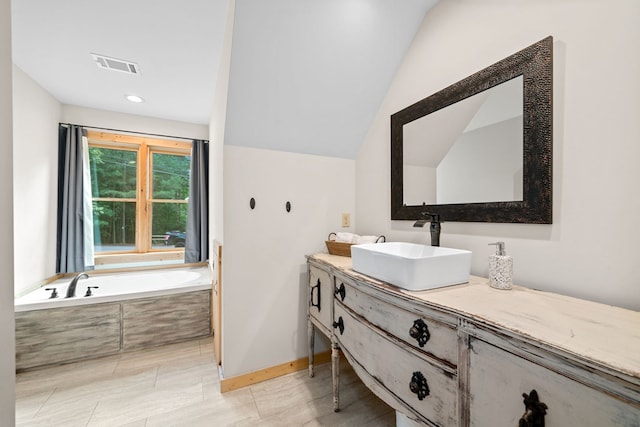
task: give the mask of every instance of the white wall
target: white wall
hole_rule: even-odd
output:
[[[221,243],[223,242],[223,191],[224,141],[230,68],[233,28],[235,8],[235,0],[230,0],[228,5],[226,25],[216,85],[211,122],[209,126],[210,136],[210,225],[210,234],[212,241],[216,240]],[[216,257],[215,252],[209,251]]]
[[[346,230],[341,228],[341,212],[354,212],[355,188],[355,162],[351,160],[230,146],[224,146],[224,216],[223,303],[223,362],[224,374],[227,378],[284,363],[304,357],[308,354],[306,316],[308,296],[305,255],[325,250],[324,242],[331,231]],[[249,202],[252,197],[256,200],[255,210],[251,210]],[[288,200],[292,206],[291,212],[287,213],[284,206]]]
[[[10,0],[0,0],[0,202],[0,222],[3,228],[3,237],[0,242],[0,309],[0,425],[12,427],[15,423],[15,330],[13,301],[14,297],[13,284],[13,217],[12,170],[12,84],[11,25]]]
[[[592,0],[577,2],[534,0],[479,2],[472,0],[442,0],[428,14],[393,82],[357,157],[356,180],[357,231],[361,234],[386,234],[389,239],[428,243],[427,233],[413,230],[409,221],[389,221],[390,202],[389,115],[549,35],[554,36],[554,144],[553,225],[486,224],[482,223],[443,223],[441,245],[473,250],[472,273],[487,277],[487,256],[493,251],[486,243],[503,240],[507,250],[514,258],[515,283],[523,285],[640,310],[640,220],[640,193],[635,187],[640,183],[639,150],[636,124],[640,115],[640,104],[637,99],[640,89],[640,2],[633,0]]]
[[[133,132],[137,132],[172,136],[197,139],[208,139],[209,135],[208,126],[148,117],[114,112],[69,105],[63,105],[62,116],[62,122],[88,126],[95,126]]]
[[[56,241],[58,122],[61,116],[61,104],[14,64],[13,69],[13,81],[14,191],[14,239],[15,295],[19,296],[38,286],[45,279],[55,273]]]

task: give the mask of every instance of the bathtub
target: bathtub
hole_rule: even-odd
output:
[[[89,272],[89,278],[78,280],[75,297],[69,298],[65,297],[71,278],[60,279],[18,298],[14,302],[16,312],[100,303],[174,294],[200,290],[211,289],[212,278],[208,266],[200,266],[158,270],[150,270],[134,272],[110,273]],[[92,289],[92,296],[85,297],[88,286],[97,286],[97,289]],[[58,298],[50,298],[52,292],[45,289],[56,288],[58,294]]]
[[[15,300],[16,350],[16,371],[20,371],[83,360],[198,338],[211,336],[211,274],[206,266],[109,274],[90,273],[90,277],[79,281],[76,290],[76,297],[64,298],[71,279],[58,280]],[[53,299],[45,288],[56,288],[59,296]],[[88,286],[99,286],[92,290],[93,296],[84,297]]]

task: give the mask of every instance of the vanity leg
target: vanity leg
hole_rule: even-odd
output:
[[[339,370],[340,352],[339,346],[336,342],[332,342],[332,349],[331,353],[332,363],[332,372],[333,394],[333,408],[334,412],[340,412],[339,401],[339,378],[340,374]]]
[[[315,333],[315,329],[312,322],[308,316],[308,338],[309,354],[308,352],[309,364],[308,368],[309,378],[314,377],[314,349]]]

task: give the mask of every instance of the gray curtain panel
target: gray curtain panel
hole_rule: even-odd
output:
[[[59,125],[58,176],[58,199],[56,272],[61,273],[85,271],[84,254],[84,239],[83,184],[83,154],[82,139],[86,134],[86,130],[76,125]]]
[[[209,170],[208,166],[209,154],[208,142],[201,140],[194,140],[192,146],[191,169],[191,178],[189,200],[187,214],[186,241],[185,242],[185,263],[190,263],[206,261],[208,258],[208,221],[209,189],[208,182]]]

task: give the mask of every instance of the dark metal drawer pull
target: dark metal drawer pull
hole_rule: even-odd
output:
[[[419,400],[423,400],[425,397],[429,396],[430,392],[427,381],[423,374],[418,371],[413,373],[409,387],[411,392],[416,394]]]
[[[337,322],[334,321],[333,323],[333,327],[339,329],[340,335],[342,335],[344,331],[344,322],[342,317],[340,315]]]
[[[319,312],[321,309],[321,286],[320,288],[321,282],[319,278],[316,285],[311,287],[310,301],[310,305],[313,307],[317,307]],[[314,304],[314,290],[317,290],[317,303]]]
[[[336,286],[335,291],[336,298],[337,296],[341,296],[340,297],[343,302],[346,296],[346,291],[344,283],[340,283],[340,287]]]
[[[548,408],[546,404],[539,401],[538,395],[535,389],[528,394],[523,393],[523,402],[525,406],[525,412],[519,421],[519,427],[545,427],[545,422],[544,417]]]
[[[409,334],[412,338],[416,339],[420,347],[424,347],[424,345],[430,340],[430,335],[427,324],[421,319],[415,320],[413,325],[410,329]]]

